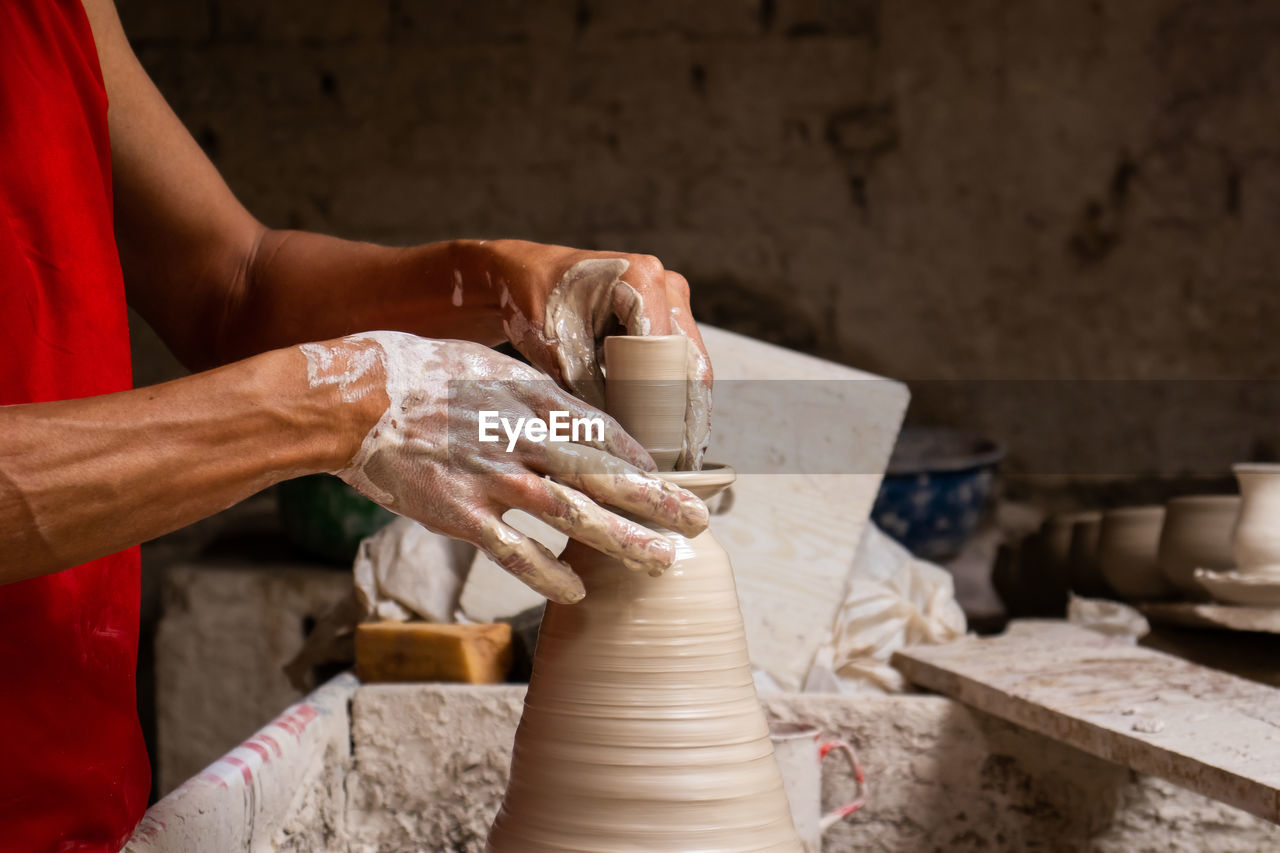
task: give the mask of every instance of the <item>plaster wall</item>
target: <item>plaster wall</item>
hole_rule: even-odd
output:
[[[463,5],[406,0],[187,0],[120,0],[121,15],[144,65],[244,202],[266,223],[397,243],[461,236],[511,236],[654,253],[692,279],[698,315],[719,325],[903,380],[1078,379],[1260,379],[1280,373],[1280,354],[1265,318],[1279,310],[1280,151],[1275,104],[1280,83],[1280,7],[1246,0],[1099,0],[1083,3],[976,0],[709,0],[701,3],[477,0]],[[1048,460],[1032,455],[1023,467],[1060,467],[1064,454],[1088,471],[1113,466],[1156,473],[1219,472],[1227,459],[1278,454],[1272,428],[1280,394],[1243,390],[1205,405],[1201,394],[1152,395],[1127,403],[1089,397],[1028,421],[1026,396],[1002,387],[957,391],[915,388],[914,418],[966,422],[1014,441],[1013,471],[1027,441],[1056,440]],[[139,335],[137,372],[145,381],[173,372],[154,339]]]

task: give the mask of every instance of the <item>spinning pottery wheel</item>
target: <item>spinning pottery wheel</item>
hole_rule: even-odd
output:
[[[741,613],[728,557],[708,530],[690,540],[670,532],[678,550],[675,564],[658,578],[637,572],[572,541],[562,558],[583,578],[587,597],[576,605],[547,604],[524,710],[516,735],[509,786],[487,843],[493,853],[539,853],[543,851],[790,851],[802,853],[751,674]],[[607,343],[608,375],[629,377],[624,396],[683,394],[683,388],[666,380],[663,364],[683,375],[685,339],[674,335],[666,338],[614,338]],[[732,484],[732,468],[709,465],[701,471],[663,473],[664,477],[708,499]],[[661,406],[629,408],[614,385],[609,408],[647,447],[661,425],[628,422]]]

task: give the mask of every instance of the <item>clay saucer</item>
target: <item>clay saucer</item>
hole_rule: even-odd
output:
[[[1274,570],[1242,574],[1236,571],[1217,571],[1201,568],[1195,570],[1193,578],[1206,588],[1214,599],[1223,603],[1259,607],[1280,607],[1280,566]]]

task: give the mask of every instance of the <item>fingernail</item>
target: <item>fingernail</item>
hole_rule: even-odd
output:
[[[663,537],[649,541],[644,545],[643,557],[625,557],[622,561],[624,566],[629,570],[635,572],[646,572],[652,575],[656,571],[659,575],[675,562],[676,552],[673,543]]]
[[[559,604],[571,605],[577,603],[585,598],[585,589],[579,584],[577,589],[559,590],[548,596],[549,600]]]
[[[669,567],[675,562],[676,556],[676,552],[674,544],[669,540],[665,538],[660,538],[652,541],[648,548],[649,552],[658,558],[664,568]]]
[[[696,536],[706,530],[709,525],[709,511],[705,503],[694,494],[685,490],[681,490],[678,531],[688,538]]]
[[[582,600],[586,594],[581,578],[574,574],[562,581],[558,579],[550,584],[544,593],[549,600],[561,604],[573,604]]]

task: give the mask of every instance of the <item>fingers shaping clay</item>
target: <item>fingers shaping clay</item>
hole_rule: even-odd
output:
[[[750,668],[742,617],[728,556],[708,530],[690,538],[664,530],[677,550],[674,565],[659,576],[628,571],[621,563],[573,540],[561,557],[582,579],[587,597],[573,606],[548,603],[537,642],[531,679],[515,741],[509,786],[487,841],[490,853],[620,853],[624,851],[731,853],[802,853]],[[607,339],[609,411],[668,468],[676,459],[663,452],[668,445],[679,454],[683,424],[685,351],[658,339]],[[667,472],[660,476],[707,500],[729,486],[736,476],[730,467],[709,465],[700,471]],[[657,384],[677,374],[681,381],[674,391],[662,384],[630,385],[636,379]]]

